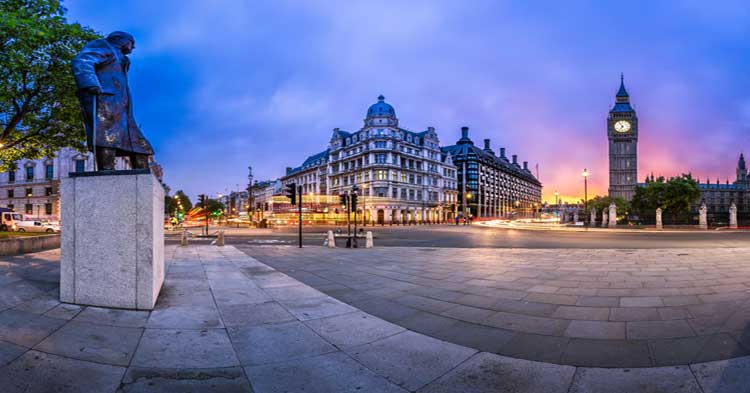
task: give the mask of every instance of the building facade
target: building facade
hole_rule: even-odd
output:
[[[249,195],[252,214],[251,220],[255,221],[259,221],[273,213],[274,209],[274,196],[281,196],[282,190],[281,180],[255,181],[249,188]]]
[[[637,168],[638,120],[636,113],[630,103],[629,95],[624,85],[624,79],[621,75],[621,84],[616,96],[615,106],[610,110],[607,120],[607,132],[609,144],[609,184],[608,195],[613,198],[622,198],[628,201],[632,200],[637,184]]]
[[[707,214],[709,222],[716,223],[728,223],[731,204],[734,203],[737,208],[738,221],[742,224],[746,225],[750,224],[750,177],[743,154],[740,154],[736,169],[736,176],[735,181],[730,183],[728,179],[722,184],[718,178],[714,184],[709,181],[702,183],[698,178],[698,184],[701,194],[701,198],[690,207],[693,214],[697,214],[701,203],[705,203],[707,208]]]
[[[302,186],[304,208],[323,214],[336,215],[341,213],[337,195],[352,192],[355,185],[359,190],[358,216],[366,222],[378,224],[452,221],[457,203],[457,174],[450,155],[441,151],[439,138],[434,128],[430,127],[424,131],[416,132],[400,127],[394,108],[380,95],[376,103],[368,108],[363,127],[353,132],[335,128],[329,141],[327,149],[307,158],[299,168],[287,168],[285,176],[280,179],[283,186],[292,183]]]
[[[500,148],[497,156],[490,147],[490,139],[484,139],[484,149],[475,146],[469,135],[469,127],[462,127],[461,136],[455,145],[443,147],[442,151],[451,156],[457,168],[458,194],[459,210],[463,216],[481,218],[530,216],[541,207],[542,185],[528,168],[528,162],[524,161],[522,166],[518,162],[517,155],[512,155],[512,161],[506,157],[505,148]]]
[[[60,218],[60,185],[61,179],[67,177],[70,172],[79,172],[90,171],[94,170],[92,155],[78,152],[72,149],[63,149],[53,158],[21,161],[17,163],[16,170],[0,173],[0,207],[10,208],[25,215],[29,219],[57,222]]]

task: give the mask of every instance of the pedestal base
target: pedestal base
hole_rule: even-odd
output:
[[[78,304],[130,309],[153,309],[164,280],[164,237],[163,232],[164,190],[159,181],[147,170],[89,172],[71,174],[70,178],[63,179],[61,187],[62,238],[61,245],[61,278],[60,291],[61,301]]]

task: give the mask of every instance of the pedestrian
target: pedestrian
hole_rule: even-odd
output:
[[[459,218],[458,214],[455,218],[455,225],[458,226],[459,224]]]

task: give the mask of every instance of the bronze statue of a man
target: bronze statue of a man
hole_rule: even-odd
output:
[[[133,169],[144,169],[149,167],[149,157],[154,154],[152,147],[142,134],[133,116],[131,94],[128,86],[127,75],[130,63],[128,55],[135,48],[135,40],[130,34],[122,32],[113,32],[104,39],[98,39],[87,43],[72,61],[72,69],[78,89],[77,94],[82,110],[86,130],[87,144],[90,151],[94,152],[98,170],[115,170],[115,157],[129,157]]]

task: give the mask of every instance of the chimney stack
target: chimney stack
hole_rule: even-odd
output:
[[[517,165],[517,155],[513,154],[515,155],[512,155],[512,163],[516,165]]]
[[[468,135],[469,127],[461,127],[462,140],[463,139],[468,139]]]
[[[502,158],[506,158],[505,155],[505,149],[506,148],[502,147],[500,149],[500,157]]]
[[[433,127],[428,127],[428,131],[430,131],[434,132],[435,128]]]
[[[490,147],[490,141],[492,140],[488,139],[484,139],[484,149],[487,150],[491,150]]]
[[[529,162],[525,161],[523,163],[523,168],[524,170],[528,170],[528,163]]]

